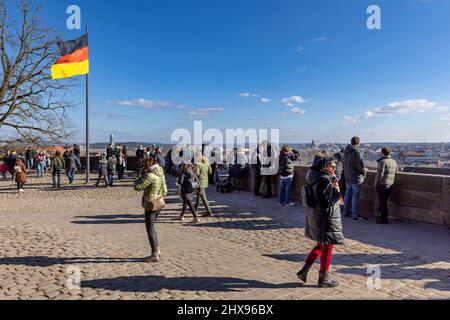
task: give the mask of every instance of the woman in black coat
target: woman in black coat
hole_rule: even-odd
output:
[[[305,265],[301,271],[297,274],[300,280],[305,283],[307,282],[307,275],[311,267],[320,255],[321,259],[321,266],[319,279],[318,283],[319,287],[335,287],[339,284],[329,277],[329,271],[334,245],[339,245],[345,243],[340,209],[341,195],[339,187],[339,181],[335,175],[336,167],[336,162],[332,159],[324,159],[319,167],[311,168],[307,176],[307,183],[312,193],[313,201],[316,205],[308,207],[306,227],[306,237],[317,242],[317,246],[312,251],[309,255]]]
[[[184,221],[185,212],[188,206],[194,218],[193,223],[197,223],[201,221],[198,217],[197,212],[192,202],[194,194],[200,186],[200,183],[196,171],[197,171],[194,165],[189,163],[190,164],[184,164],[177,182],[180,188],[180,197],[183,202],[182,212],[180,216],[180,220]]]

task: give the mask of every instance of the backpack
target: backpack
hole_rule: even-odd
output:
[[[193,182],[185,176],[184,177],[183,188],[185,192],[185,193],[189,194],[194,192],[194,189]]]
[[[302,195],[301,203],[302,201],[302,206],[306,208],[309,207],[313,207],[317,206],[318,203],[313,191],[313,185],[306,185],[302,187],[302,192],[301,197]]]

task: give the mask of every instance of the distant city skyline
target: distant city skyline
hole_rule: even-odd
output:
[[[347,143],[353,135],[367,143],[379,141],[398,143],[450,142],[450,0],[349,1],[247,0],[190,1],[160,0],[119,2],[78,0],[82,15],[82,30],[71,31],[66,28],[66,8],[74,2],[41,0],[44,22],[62,33],[64,39],[72,39],[82,35],[85,26],[89,24],[90,34],[89,52],[91,65],[90,84],[92,116],[91,142],[107,142],[111,133],[120,141],[156,141],[169,144],[171,134],[177,127],[192,130],[194,120],[203,120],[205,128],[230,129],[269,128],[279,129],[283,143],[308,143],[314,140],[322,142]],[[73,97],[78,106],[71,114],[77,132],[72,141],[84,141],[84,90],[82,86],[73,90]],[[367,7],[372,4],[380,5],[382,15],[382,30],[369,30],[366,25]]]

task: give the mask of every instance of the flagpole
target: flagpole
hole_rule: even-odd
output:
[[[87,185],[90,181],[90,132],[89,127],[90,127],[89,106],[89,74],[86,74],[86,183]],[[88,38],[88,26],[86,26],[86,34]]]

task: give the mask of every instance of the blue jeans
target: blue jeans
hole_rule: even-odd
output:
[[[344,213],[346,214],[350,214],[350,203],[352,204],[351,211],[353,218],[358,218],[359,216],[359,205],[361,194],[363,184],[347,184],[347,188],[345,198],[345,202]]]
[[[293,178],[289,178],[285,179],[280,178],[280,185],[279,200],[280,204],[285,205],[287,205],[291,203],[291,192],[292,188]]]
[[[113,186],[114,182],[114,175],[108,174],[108,180],[109,186]]]
[[[80,157],[75,157],[76,164],[77,168],[81,168],[81,164]]]
[[[33,159],[26,159],[26,166],[27,170],[32,170],[33,168]]]
[[[70,168],[72,169],[67,169],[66,174],[71,184],[72,183],[74,182],[74,168]]]
[[[53,173],[52,174],[53,183],[53,187],[60,187],[61,184],[60,181],[61,170],[59,169],[54,169]]]
[[[45,168],[46,167],[46,163],[44,162],[39,162],[38,165],[38,177],[43,177]]]

